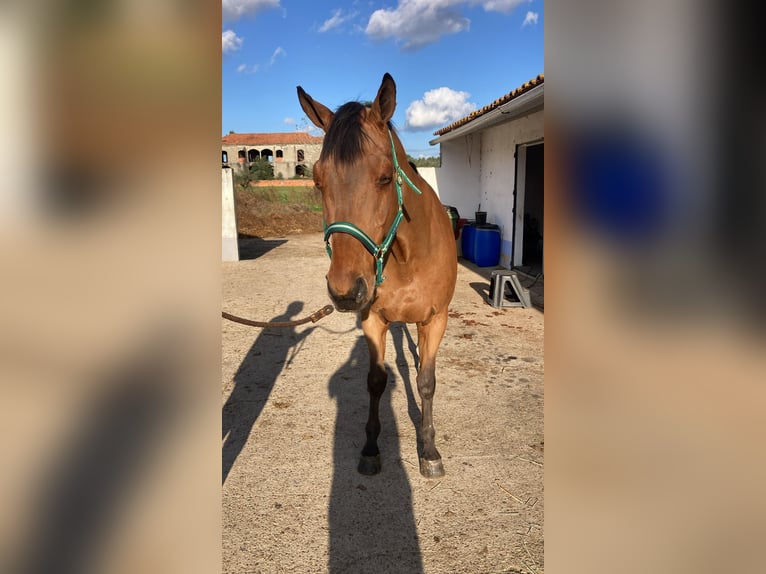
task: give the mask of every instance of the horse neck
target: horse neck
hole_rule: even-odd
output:
[[[411,189],[407,182],[402,179],[402,192],[405,216],[399,228],[398,233],[403,239],[409,241],[414,256],[428,257],[431,251],[431,244],[433,211],[438,198],[427,182],[409,166],[406,152],[397,135],[392,132],[398,161],[400,167],[411,181],[417,186],[421,194]]]
[[[398,233],[404,241],[408,241],[413,258],[430,257],[433,248],[434,222],[434,206],[438,202],[435,194],[427,183],[416,175],[407,173],[408,177],[418,186],[422,193],[418,194],[409,188],[407,184],[403,182],[403,190],[405,217],[400,226]]]

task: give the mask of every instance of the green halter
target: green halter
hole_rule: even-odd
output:
[[[328,225],[324,223],[324,238],[328,255],[332,259],[332,251],[329,240],[331,233],[346,233],[359,240],[374,257],[376,264],[376,285],[380,285],[385,278],[382,274],[384,263],[384,259],[395,237],[403,216],[402,179],[406,182],[410,188],[418,194],[423,194],[404,172],[398,162],[390,128],[388,134],[391,145],[394,169],[396,175],[395,183],[398,205],[397,213],[391,226],[380,246],[367,234],[353,223],[342,221],[335,222]]]

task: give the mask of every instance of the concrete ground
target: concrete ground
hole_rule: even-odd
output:
[[[533,301],[539,308],[492,308],[483,299],[491,269],[479,268],[460,260],[456,292],[449,310],[451,319],[437,359],[437,387],[433,406],[437,445],[443,458],[446,476],[433,481],[420,477],[415,432],[420,415],[415,378],[416,328],[394,323],[388,339],[389,382],[381,403],[381,473],[373,477],[359,475],[355,469],[364,440],[368,401],[366,388],[367,352],[355,315],[335,313],[317,323],[289,329],[257,329],[222,320],[223,572],[234,574],[270,572],[393,573],[543,573],[543,394],[543,347],[542,278],[533,285]],[[320,233],[268,240],[250,239],[240,247],[244,260],[222,264],[224,310],[253,319],[287,321],[305,316],[328,303],[324,279],[328,263]]]

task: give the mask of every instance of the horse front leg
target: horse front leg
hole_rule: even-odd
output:
[[[363,448],[358,466],[358,472],[367,475],[373,475],[379,473],[381,469],[380,454],[377,441],[381,428],[379,416],[379,404],[387,382],[387,374],[384,363],[385,349],[385,339],[389,324],[373,312],[362,322],[362,328],[368,345],[370,364],[367,380],[367,384],[369,396],[369,407],[368,420],[366,426],[366,442]]]
[[[436,315],[425,325],[418,324],[418,343],[419,369],[417,377],[417,385],[422,404],[422,412],[420,428],[420,435],[422,443],[422,451],[420,455],[420,473],[427,478],[442,477],[445,473],[440,454],[435,445],[435,431],[433,423],[433,400],[436,383],[435,372],[436,360],[436,354],[446,328],[447,318],[447,309]]]

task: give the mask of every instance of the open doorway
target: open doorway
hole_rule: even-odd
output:
[[[516,191],[514,199],[514,233],[512,266],[532,275],[537,275],[543,273],[544,195],[544,145],[541,141],[518,146],[516,156],[517,163],[516,176]]]

